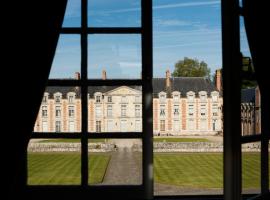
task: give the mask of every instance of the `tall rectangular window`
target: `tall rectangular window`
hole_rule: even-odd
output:
[[[160,116],[165,116],[165,105],[160,105]]]
[[[112,96],[108,96],[107,99],[107,100],[110,104],[112,101]]]
[[[121,105],[121,117],[125,117],[127,113],[126,114],[127,108],[127,106],[125,105]]]
[[[61,121],[56,121],[55,124],[55,131],[57,132],[61,132]]]
[[[136,132],[140,132],[141,130],[141,121],[140,120],[136,120],[135,123],[135,130]]]
[[[179,116],[179,105],[174,105],[174,107],[173,112],[174,116]]]
[[[60,106],[56,106],[55,109],[55,116],[57,117],[61,117],[61,107]]]
[[[177,132],[178,131],[180,130],[180,124],[179,120],[174,120],[173,123],[173,130]]]
[[[189,104],[188,107],[188,115],[190,116],[194,116],[194,105],[193,104]]]
[[[47,106],[42,106],[42,117],[47,117]]]
[[[135,117],[140,117],[141,114],[139,113],[141,112],[140,109],[140,105],[135,105]]]
[[[74,121],[69,121],[69,132],[75,132],[75,126]]]
[[[74,96],[68,96],[68,102],[70,103],[74,103]]]
[[[122,132],[126,132],[127,130],[127,120],[121,120],[120,123],[120,131]]]
[[[108,120],[107,123],[107,132],[115,131],[114,130],[114,124],[113,120]]]
[[[112,105],[108,105],[107,108],[107,115],[108,117],[112,117]]]
[[[102,112],[101,107],[100,105],[96,105],[95,111],[96,113],[96,117],[101,117]]]
[[[165,131],[165,120],[160,120],[160,131]]]
[[[96,132],[99,133],[101,132],[101,121],[96,121]]]
[[[69,106],[68,108],[68,112],[69,114],[68,113],[69,117],[74,117],[74,106]]]
[[[48,122],[46,121],[42,121],[42,131],[44,132],[48,132]]]
[[[206,104],[201,104],[200,111],[201,116],[205,116],[206,114]]]

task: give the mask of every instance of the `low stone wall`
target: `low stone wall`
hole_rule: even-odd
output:
[[[221,142],[155,142],[153,146],[154,146],[154,152],[223,152],[223,143]],[[242,147],[242,151],[245,152],[260,152],[260,143],[249,143],[247,144],[243,144]],[[142,147],[138,145],[134,145],[133,148],[134,151],[141,151]]]
[[[223,152],[223,142],[154,142],[154,152]],[[28,152],[81,152],[81,143],[41,143],[35,142],[37,143],[30,143],[28,147]],[[88,143],[88,152],[108,152],[117,151],[117,149],[121,149],[115,144],[111,143]],[[242,152],[260,152],[260,143],[250,143],[242,145]],[[133,151],[140,152],[142,151],[142,144],[135,143],[129,149]]]
[[[39,143],[38,142],[36,143],[30,143],[28,146],[28,151],[31,152],[80,152],[81,150],[81,144],[79,143],[41,143],[43,142]],[[88,151],[91,152],[109,152],[114,151],[116,150],[116,146],[114,144],[106,143],[88,143]]]

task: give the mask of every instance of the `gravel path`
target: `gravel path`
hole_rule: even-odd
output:
[[[134,185],[141,184],[142,182],[142,164],[141,157],[138,152],[133,152],[128,148],[119,148],[117,152],[113,152],[109,163],[107,169],[102,185]]]

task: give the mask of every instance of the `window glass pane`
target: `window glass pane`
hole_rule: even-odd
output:
[[[243,56],[242,62],[243,62],[242,68],[244,75],[242,82],[241,99],[241,120],[242,136],[260,134],[261,132],[261,113],[260,90],[257,82],[254,78],[254,70],[249,47],[248,44],[246,32],[245,30],[243,17],[240,17],[240,36],[241,52]]]
[[[98,35],[89,35],[88,54],[88,64],[89,70],[88,77],[91,79],[139,79],[141,76],[141,35],[119,35],[115,34],[111,35],[104,35],[100,34]]]
[[[222,65],[221,12],[221,1],[177,0],[166,1],[162,0],[154,0],[153,5],[153,89],[154,93],[153,108],[154,152],[154,195],[194,195],[223,194],[223,142],[222,131],[223,117],[222,108],[223,104],[221,70]],[[204,74],[194,69],[195,64],[201,70],[205,65],[209,70],[209,74],[206,69]],[[166,100],[161,101],[160,93],[165,92]],[[164,107],[165,116],[164,118],[161,111]]]
[[[261,158],[261,154],[260,156],[261,150],[261,143],[259,142],[256,142],[252,143],[242,144],[242,193],[245,194],[249,194],[249,193],[253,194],[260,193],[260,182],[261,166],[260,168],[261,162],[260,163]]]
[[[138,185],[142,183],[142,144],[141,139],[99,139],[97,140],[89,139],[89,170],[89,184],[92,185]]]
[[[28,175],[27,184],[30,185],[79,185],[81,182],[81,157],[80,152],[81,148],[80,139],[31,139],[28,145]]]
[[[91,0],[89,1],[88,2],[88,25],[91,27],[139,27],[141,24],[141,0]]]
[[[94,86],[92,87],[88,87],[88,131],[91,132],[142,132],[142,117],[141,86]],[[100,100],[96,101],[97,93],[99,95],[99,99]]]
[[[80,27],[81,23],[81,0],[68,0],[68,1],[67,5],[64,19],[63,23],[63,27]]]
[[[81,57],[80,52],[81,54],[80,45],[80,36],[78,35],[67,35],[62,34],[59,38],[54,58],[50,73],[49,79],[61,78],[64,79],[78,79],[80,78],[76,72],[80,72],[80,67]]]
[[[73,87],[53,86],[49,86],[51,87],[46,87],[42,102],[40,108],[34,127],[34,132],[81,132],[81,100],[80,96],[81,96],[79,87]],[[72,100],[69,98],[72,97]]]

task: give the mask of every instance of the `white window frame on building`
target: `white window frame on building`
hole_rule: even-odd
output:
[[[180,101],[180,92],[179,91],[175,91],[172,93],[173,99],[174,104],[175,103],[179,103]]]
[[[200,91],[199,94],[200,102],[207,102],[207,92],[205,91]]]
[[[107,101],[108,103],[112,103],[112,96],[107,96]]]
[[[43,97],[42,102],[43,104],[47,104],[48,103],[49,95],[47,92],[45,92]]]
[[[68,106],[68,116],[71,117],[75,117],[75,107],[73,106]]]
[[[127,117],[127,105],[121,105],[121,117]]]
[[[200,106],[200,117],[206,117],[207,115],[207,104],[205,103],[201,103]]]
[[[69,132],[75,132],[75,122],[73,121],[69,121]]]
[[[75,93],[74,92],[70,92],[67,94],[68,102],[69,104],[73,104],[75,101]]]
[[[107,117],[112,117],[113,115],[113,105],[107,105]]]
[[[101,105],[95,105],[95,114],[96,118],[98,118],[102,117],[102,109]]]
[[[107,132],[113,132],[114,130],[114,121],[112,120],[107,120]]]
[[[135,105],[135,117],[140,117],[141,115],[141,106],[139,105]]]
[[[60,104],[62,99],[62,94],[58,92],[54,94],[54,99],[56,104]]]
[[[41,115],[43,118],[46,117],[44,118],[48,117],[48,107],[46,106],[42,106],[42,108],[41,113],[42,111]]]
[[[212,91],[214,92],[211,92],[212,101],[214,102],[218,102],[219,94],[217,91]]]
[[[48,121],[42,121],[42,125],[41,123],[42,128],[42,132],[48,132]]]
[[[139,132],[142,131],[141,126],[141,120],[135,120],[135,132]]]
[[[127,96],[121,96],[121,103],[126,103],[124,104],[128,103]]]
[[[101,120],[97,120],[96,123],[96,132],[98,133],[102,132],[102,124]]]
[[[161,104],[160,107],[160,117],[165,117],[166,115],[166,106],[163,104]]]
[[[194,102],[195,100],[195,93],[193,91],[189,91],[188,93],[187,91],[187,102]]]
[[[127,132],[127,127],[128,129],[127,124],[127,120],[120,120],[120,132]]]
[[[175,132],[179,132],[180,130],[180,120],[178,119],[174,119],[173,122],[173,129]]]
[[[62,113],[61,112],[61,106],[55,106],[55,116],[56,118],[60,118]]]
[[[160,103],[166,103],[166,93],[162,91],[162,92],[159,93],[159,99]]]
[[[175,104],[174,106],[173,104],[173,113],[174,117],[178,117],[180,115],[179,108],[180,107],[179,104]]]
[[[195,104],[193,104],[189,103],[188,106],[188,117],[194,117],[195,115],[194,116],[195,110]]]
[[[55,132],[61,132],[62,128],[61,127],[61,121],[60,120],[56,120],[55,123]]]
[[[166,120],[160,120],[160,131],[162,131],[162,132],[166,130]]]
[[[98,92],[97,91],[94,95],[95,99],[95,103],[101,103],[102,101],[102,93]]]

